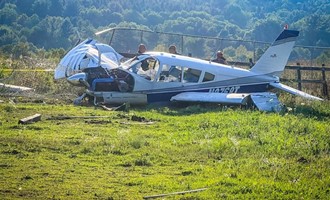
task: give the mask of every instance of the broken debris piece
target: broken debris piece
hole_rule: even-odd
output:
[[[31,116],[30,116],[19,120],[18,124],[26,124],[33,123],[39,121],[41,121],[41,114],[36,114]]]

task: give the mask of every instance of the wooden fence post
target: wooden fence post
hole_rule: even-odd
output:
[[[297,75],[298,89],[299,90],[301,91],[302,90],[301,79],[301,70],[299,67],[297,70]],[[297,63],[297,66],[300,66],[300,63]]]
[[[328,89],[327,84],[326,77],[325,68],[325,64],[322,64],[322,77],[323,91],[323,95],[327,97],[329,99]]]

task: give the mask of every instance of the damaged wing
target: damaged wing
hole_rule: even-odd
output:
[[[196,92],[186,92],[173,96],[170,101],[189,102],[201,102],[212,103],[229,104],[244,105],[248,105],[251,101],[259,110],[264,111],[278,112],[282,110],[283,106],[277,98],[276,94],[268,92],[258,93],[218,93]]]
[[[184,92],[171,97],[171,101],[192,102],[201,102],[214,103],[231,104],[246,105],[248,100],[249,94],[245,94],[229,93],[231,94],[225,93],[218,93],[198,92]]]

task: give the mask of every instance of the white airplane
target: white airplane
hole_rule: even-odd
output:
[[[224,104],[236,104],[245,105],[253,103],[259,110],[270,111],[281,111],[282,105],[275,94],[268,91],[275,88],[312,100],[323,100],[280,83],[279,79],[285,67],[299,32],[294,30],[284,29],[272,44],[250,70],[243,69],[195,58],[161,52],[146,52],[122,63],[120,62],[121,56],[110,46],[90,39],[84,41],[70,51],[61,61],[55,71],[55,79],[67,78],[68,82],[76,86],[82,86],[86,88],[86,93],[74,101],[78,103],[87,96],[94,97],[94,103],[117,104],[127,103],[134,104],[143,104],[168,101],[191,102],[208,102]]]

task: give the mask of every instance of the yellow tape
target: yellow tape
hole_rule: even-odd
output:
[[[0,69],[0,71],[7,72],[14,72],[12,71],[19,72],[53,72],[56,70],[52,69]]]

